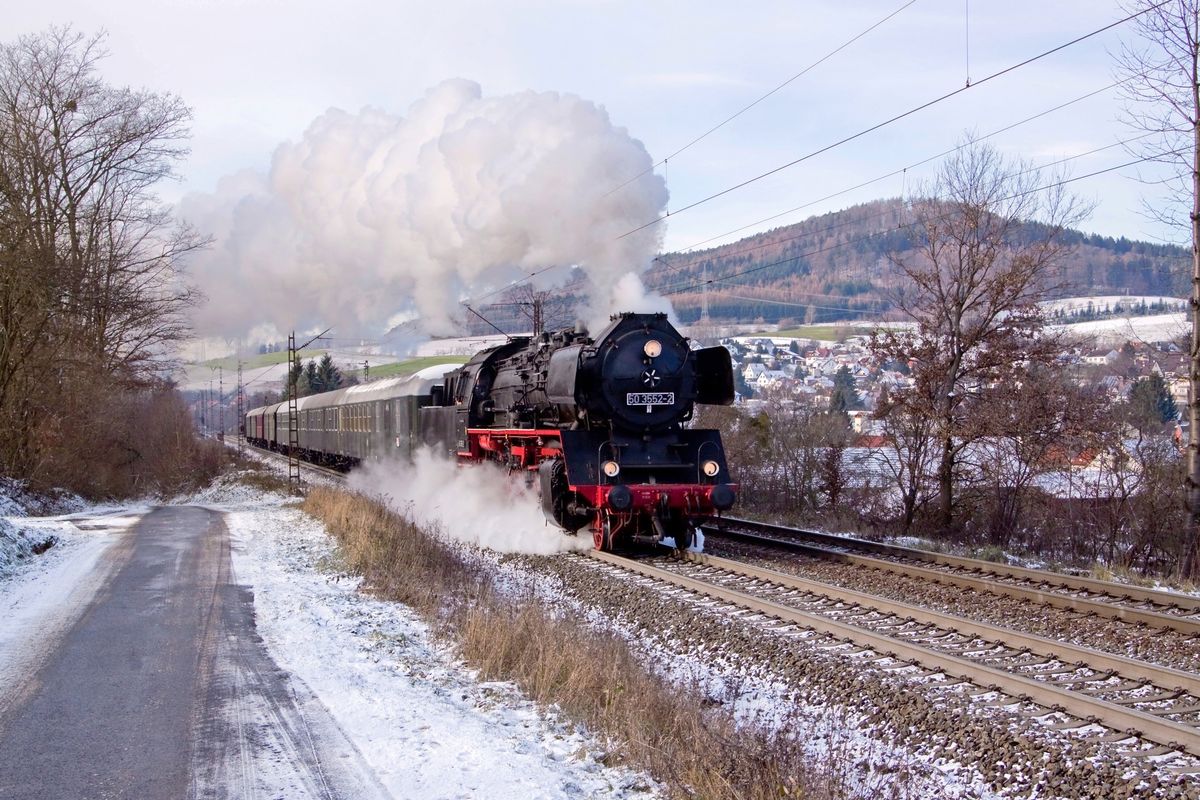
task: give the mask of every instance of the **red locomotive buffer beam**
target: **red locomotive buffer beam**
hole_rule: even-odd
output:
[[[543,507],[559,508],[557,521],[570,529],[590,525],[597,549],[609,550],[670,537],[690,543],[693,526],[733,506],[738,488],[736,484],[713,482],[678,482],[662,483],[651,481],[614,482],[596,474],[603,482],[558,483],[553,479],[543,486],[543,495],[549,490],[554,497],[543,497]],[[547,462],[563,463],[565,441],[563,433],[556,429],[502,429],[472,428],[467,431],[467,449],[459,452],[460,460],[467,462],[491,461],[530,474]],[[572,447],[579,448],[579,442],[572,438]]]

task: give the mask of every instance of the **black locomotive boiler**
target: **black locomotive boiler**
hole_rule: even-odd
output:
[[[569,533],[590,526],[597,549],[612,550],[673,538],[679,548],[690,546],[696,525],[735,504],[737,486],[730,478],[719,431],[687,427],[697,404],[730,404],[734,396],[731,359],[725,347],[693,349],[663,314],[618,314],[596,337],[572,329],[512,340],[477,354],[466,364],[437,376],[432,368],[410,378],[376,382],[300,399],[298,403],[300,455],[313,460],[346,465],[394,454],[409,455],[419,445],[430,445],[463,462],[493,461],[538,483],[545,516]],[[287,405],[281,404],[253,410],[246,416],[248,438],[264,446],[287,449]]]

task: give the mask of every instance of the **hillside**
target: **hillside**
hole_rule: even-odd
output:
[[[899,200],[881,200],[805,220],[707,250],[663,254],[645,278],[650,287],[669,293],[682,321],[691,322],[700,316],[704,275],[715,282],[708,289],[709,316],[718,321],[825,322],[836,320],[886,318],[892,308],[889,298],[904,276],[889,260],[889,254],[912,254],[918,232],[908,224]],[[1189,253],[1182,248],[1070,231],[1067,240],[1076,246],[1055,279],[1065,284],[1055,297],[1132,294],[1181,296],[1187,292]]]

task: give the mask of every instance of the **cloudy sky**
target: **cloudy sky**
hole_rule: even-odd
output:
[[[659,160],[900,6],[905,0],[820,0],[742,3],[576,0],[329,2],[250,0],[124,0],[107,3],[50,0],[13,5],[6,12],[6,37],[69,22],[84,31],[107,30],[112,55],[102,67],[111,80],[178,93],[195,111],[193,147],[182,185],[166,189],[169,195],[211,190],[220,176],[251,166],[265,166],[277,143],[298,138],[310,121],[332,106],[352,111],[371,105],[399,115],[429,87],[454,76],[478,81],[486,95],[533,89],[576,93],[601,105]],[[1123,16],[1109,0],[970,0],[942,0],[919,0],[897,16],[669,163],[666,174],[673,209],[809,152],[966,83],[1047,49]],[[678,248],[851,186],[946,149],[968,129],[983,133],[1112,83],[1111,53],[1125,32],[1117,31],[1089,41],[670,221],[667,246]],[[1119,121],[1120,103],[1112,90],[995,139],[997,146],[1037,161],[1075,155],[1129,136]],[[1078,190],[1101,203],[1090,224],[1099,233],[1162,236],[1136,212],[1143,187],[1124,175],[1080,181]],[[780,222],[881,195],[895,195],[930,172],[927,167],[808,208]],[[1076,175],[1129,159],[1116,148],[1073,163]]]
[[[194,110],[192,151],[177,183],[163,188],[164,198],[207,213],[228,232],[248,223],[222,214],[225,194],[282,162],[309,168],[305,155],[322,151],[313,131],[348,139],[337,130],[399,125],[393,138],[408,141],[430,102],[458,106],[464,118],[530,114],[541,124],[556,125],[576,109],[591,120],[594,102],[617,129],[593,163],[571,179],[588,184],[594,166],[615,189],[643,147],[658,162],[896,11],[894,16],[657,169],[667,188],[672,212],[888,119],[1126,16],[1113,0],[816,0],[742,3],[638,0],[462,0],[335,3],[283,0],[48,0],[7,9],[5,39],[67,23],[84,32],[106,31],[110,56],[101,66],[108,81],[179,94]],[[1079,176],[1132,160],[1118,142],[1135,134],[1123,122],[1112,54],[1134,35],[1127,24],[1019,69],[739,190],[671,216],[661,239],[667,251],[718,242],[875,198],[913,193],[936,170],[936,161],[872,181],[953,147],[968,131],[984,135],[1065,103],[1080,101],[990,139],[1004,153],[1040,164],[1108,148],[1070,162],[1069,171]],[[575,239],[462,265],[457,252],[445,287],[425,285],[394,269],[415,250],[428,262],[429,240],[395,243],[381,220],[369,254],[344,252],[352,265],[374,258],[378,269],[362,279],[395,295],[441,292],[444,305],[466,292],[507,282],[512,270],[576,246]],[[309,208],[309,220],[279,222],[249,248],[290,275],[309,263],[315,281],[298,289],[313,296],[328,283],[330,242],[308,241],[283,264],[275,248],[341,211],[345,224],[334,232],[357,245],[362,218],[391,203],[399,214],[420,215],[421,195],[376,196],[361,183],[339,187],[364,205],[346,210],[336,196]],[[1103,234],[1157,240],[1187,238],[1147,218],[1141,207],[1154,171],[1141,166],[1078,181],[1073,188],[1097,207],[1086,228]],[[665,194],[646,178],[621,191],[638,193],[608,227],[655,216]],[[228,335],[249,329],[257,309],[237,307],[238,295],[208,305],[229,312],[207,328]],[[407,307],[363,309],[359,290],[312,324],[353,313],[360,319],[412,313]],[[514,98],[528,90],[577,95],[590,103],[546,102],[531,111]],[[296,169],[287,179],[313,197],[324,184]],[[504,231],[511,246],[527,242],[531,232],[520,225]],[[368,173],[379,159],[363,151],[353,169]],[[267,271],[247,262],[230,268],[237,276]],[[212,271],[229,261],[219,248],[208,255]],[[265,178],[254,178],[244,197],[261,196]],[[310,304],[302,296],[278,312],[281,317]],[[293,214],[278,202],[260,214]],[[612,239],[606,229],[591,238],[596,247]],[[392,178],[409,162],[392,157]],[[431,316],[432,299],[415,311]],[[410,273],[435,269],[421,262]]]

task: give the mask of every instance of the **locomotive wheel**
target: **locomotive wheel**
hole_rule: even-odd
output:
[[[694,529],[691,524],[685,523],[681,530],[674,537],[677,550],[682,552],[690,548],[694,540]]]
[[[606,552],[614,552],[615,527],[620,527],[615,525],[614,516],[605,514],[599,528],[593,528],[593,538],[596,549]]]

